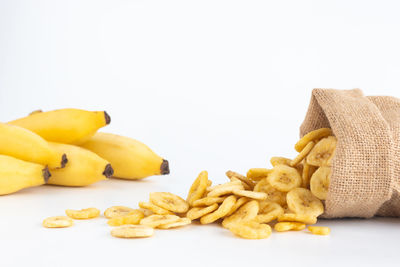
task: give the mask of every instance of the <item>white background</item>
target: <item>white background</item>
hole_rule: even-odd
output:
[[[46,186],[25,190],[12,195],[0,197],[0,266],[7,266],[121,266],[216,266],[248,266],[285,265],[332,266],[356,264],[395,266],[400,242],[400,223],[399,219],[347,220],[323,221],[319,224],[332,227],[331,237],[321,237],[299,232],[273,234],[269,239],[256,241],[238,239],[217,225],[201,226],[195,225],[171,231],[157,231],[155,237],[149,239],[127,240],[111,238],[105,218],[76,222],[75,226],[67,229],[43,229],[40,222],[47,216],[62,215],[66,208],[82,208],[93,206],[103,209],[113,205],[136,206],[138,201],[147,200],[150,191],[169,191],[185,196],[192,181],[201,170],[207,169],[214,183],[225,181],[224,172],[229,169],[245,172],[248,168],[267,166],[267,159],[272,156],[295,156],[293,145],[298,137],[298,128],[304,118],[312,88],[363,89],[366,95],[391,95],[400,97],[400,27],[399,4],[394,1],[209,1],[89,0],[41,1],[0,0],[0,121],[4,122],[23,116],[36,109],[48,110],[69,107],[108,111],[113,122],[104,130],[133,137],[146,143],[158,153],[170,161],[171,175],[139,181],[108,180],[85,188],[66,188]]]

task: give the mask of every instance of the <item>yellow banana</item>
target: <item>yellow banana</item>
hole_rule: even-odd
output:
[[[50,180],[49,178],[48,184],[67,186],[86,186],[101,180],[104,180],[113,175],[113,169],[108,162],[96,154],[90,151],[80,147],[72,145],[62,144],[49,142],[50,146],[59,152],[68,154],[68,163],[65,168],[52,170]]]
[[[0,123],[0,154],[14,157],[26,161],[49,166],[49,168],[55,168],[64,167],[67,162],[66,154],[57,151],[51,148],[47,141],[38,135],[26,129],[16,126]]]
[[[165,160],[152,151],[148,146],[136,140],[129,138],[108,133],[102,133],[98,132],[87,142],[81,146],[92,151],[110,162],[114,169],[114,177],[126,179],[141,179],[153,175],[160,175],[169,174],[169,165],[167,160]]]
[[[42,185],[47,182],[48,178],[51,176],[48,168],[42,165],[25,161],[8,156],[4,155],[0,155],[0,195],[10,194],[25,188]]]
[[[104,111],[90,111],[75,109],[61,109],[57,110],[44,112],[35,112],[28,116],[9,122],[9,124],[16,125],[31,130],[45,139],[49,141],[70,144],[78,145],[86,141],[100,128],[110,123],[110,116]]]

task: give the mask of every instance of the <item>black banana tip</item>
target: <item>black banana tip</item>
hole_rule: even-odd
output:
[[[63,153],[61,163],[61,168],[64,168],[67,163],[68,163],[68,159],[65,153],[64,155]]]
[[[112,164],[107,164],[103,173],[102,174],[108,178],[112,176],[114,173],[114,171],[111,165]]]
[[[48,168],[49,167],[44,167],[46,168],[42,169],[42,174],[45,182],[46,184],[51,176],[51,174]]]
[[[163,159],[163,161],[160,167],[160,169],[161,175],[165,175],[170,173],[169,164],[169,162],[167,160]]]
[[[110,124],[111,120],[111,118],[107,112],[105,111],[104,110],[104,114],[106,125]]]

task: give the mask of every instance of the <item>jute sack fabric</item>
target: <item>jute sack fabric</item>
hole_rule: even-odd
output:
[[[326,209],[323,217],[328,218],[355,217],[369,218],[376,215],[385,216],[400,216],[400,100],[396,98],[383,96],[365,97],[360,89],[346,90],[322,89],[314,89],[305,119],[300,128],[300,137],[313,130],[324,127],[330,127],[338,140],[335,155],[332,161],[332,173],[328,195],[325,204]]]

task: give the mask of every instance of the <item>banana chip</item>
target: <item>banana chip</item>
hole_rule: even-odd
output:
[[[255,219],[253,219],[257,222],[262,223],[268,223],[274,220],[283,215],[284,211],[282,207],[278,204],[274,202],[268,201],[263,201],[259,203],[260,207],[259,212]]]
[[[279,191],[270,185],[266,177],[258,182],[254,188],[255,193],[256,192],[263,192],[267,194],[267,200],[278,203],[280,206],[286,205],[286,193]]]
[[[236,202],[236,197],[232,195],[228,197],[223,201],[223,202],[218,208],[218,209],[213,212],[202,217],[201,216],[200,223],[203,224],[208,224],[213,222],[225,216],[228,214]]]
[[[246,197],[242,197],[240,198],[239,198],[231,209],[227,215],[226,213],[226,217],[231,215],[232,214],[241,207],[241,206],[250,201],[250,199]]]
[[[295,149],[297,152],[301,152],[304,148],[310,141],[314,141],[328,136],[332,135],[332,130],[329,128],[321,128],[316,130],[315,130],[308,133],[301,138],[295,145]]]
[[[310,183],[310,189],[313,194],[318,198],[322,200],[326,200],[329,188],[331,172],[331,168],[329,167],[319,167],[314,173],[311,178]]]
[[[310,215],[300,214],[288,213],[284,213],[286,214],[282,214],[279,218],[278,216],[278,222],[298,222],[310,225],[311,224],[315,224],[317,221],[317,217]]]
[[[122,225],[124,226],[119,226],[112,229],[111,231],[111,235],[115,237],[122,238],[138,238],[149,237],[153,235],[154,233],[154,229],[150,227],[141,225]]]
[[[130,214],[128,213],[135,210],[133,209],[128,207],[122,206],[113,206],[109,208],[107,208],[104,212],[104,216],[109,219],[120,216],[124,216]]]
[[[195,180],[192,185],[189,191],[187,198],[187,203],[192,206],[194,202],[195,201],[201,198],[202,198],[206,191],[206,188],[209,186],[208,173],[207,171],[202,171]]]
[[[332,136],[329,136],[322,139],[316,144],[308,155],[307,158],[307,163],[311,165],[318,166],[331,166],[331,159],[333,158],[336,147],[337,141],[336,137]]]
[[[330,233],[330,229],[329,227],[315,226],[309,226],[308,229],[312,234],[319,235],[329,235]]]
[[[54,216],[52,217],[47,218],[43,221],[42,225],[47,228],[62,228],[69,227],[73,225],[73,220],[70,218],[66,216]]]
[[[139,202],[139,207],[146,210],[149,210],[154,213],[158,215],[172,215],[173,213],[168,210],[165,209],[151,203],[145,202]],[[147,213],[145,217],[152,215]]]
[[[235,182],[239,181],[242,185],[245,190],[251,190],[251,186],[250,186],[247,184],[243,182],[237,178],[233,176],[230,180],[232,181],[230,182]]]
[[[304,158],[306,158],[315,145],[315,142],[311,141],[301,150],[301,151],[296,157],[296,158],[291,161],[290,166],[294,167],[298,165]]]
[[[207,194],[208,197],[218,197],[233,193],[233,191],[239,189],[239,190],[243,190],[245,188],[241,185],[229,185],[227,186],[226,186],[214,189]]]
[[[311,215],[317,217],[324,212],[324,208],[322,202],[316,197],[312,194],[310,190],[302,188],[295,188],[288,193],[286,197],[288,206],[290,210],[297,214]]]
[[[225,218],[222,223],[222,227],[228,228],[233,224],[238,223],[244,221],[248,221],[252,220],[257,216],[259,209],[259,205],[257,201],[255,200],[251,200],[253,201],[248,202],[241,207],[234,213],[230,216]]]
[[[188,211],[189,207],[188,203],[185,200],[178,196],[168,192],[152,192],[154,193],[150,193],[150,202],[154,204],[155,205],[170,211],[178,213],[183,213]]]
[[[84,219],[90,219],[98,217],[100,214],[100,210],[99,210],[96,208],[86,208],[88,209],[76,210],[67,209],[65,212],[67,216],[73,219],[83,220]]]
[[[299,231],[305,229],[305,225],[306,226],[304,223],[294,222],[279,222],[274,225],[274,229],[279,232],[290,231]]]
[[[114,217],[108,220],[108,225],[113,226],[117,226],[131,224],[135,224],[133,225],[139,224],[141,220],[145,217],[143,212],[140,210],[133,210],[127,215]]]
[[[271,186],[278,190],[282,192],[287,192],[295,188],[300,186],[302,182],[302,179],[300,175],[296,169],[288,166],[286,165],[276,165],[273,169],[271,173],[268,177],[268,181]]]
[[[268,195],[266,193],[262,192],[257,192],[245,190],[237,189],[235,189],[231,192],[234,194],[238,196],[252,198],[250,199],[263,200],[267,199]]]
[[[252,221],[245,221],[240,223],[232,224],[229,229],[229,230],[236,235],[243,238],[250,239],[264,239],[269,237],[271,233],[271,228],[270,226],[266,224],[262,224]]]
[[[145,218],[144,218],[140,221],[140,225],[143,225],[148,226],[154,228],[158,228],[158,226],[173,223],[179,221],[181,218],[175,215],[152,215]]]
[[[212,205],[216,203],[222,203],[225,198],[226,197],[207,197],[199,199],[195,201],[194,201],[192,206],[195,207],[208,206]]]
[[[218,204],[215,203],[210,206],[202,208],[198,207],[191,208],[187,213],[186,215],[189,219],[193,220],[197,219],[214,211],[218,208]]]
[[[252,180],[255,181],[259,181],[262,179],[266,178],[270,174],[272,170],[271,169],[261,168],[251,168],[253,169],[249,169],[246,176]]]
[[[188,218],[180,218],[178,221],[171,223],[160,225],[157,227],[160,229],[166,229],[175,228],[183,226],[190,224],[191,224],[191,220]]]
[[[226,172],[226,176],[230,179],[232,179],[234,177],[238,179],[247,185],[251,190],[253,189],[255,184],[254,183],[253,181],[245,176],[242,175],[236,172],[230,171],[230,170]]]
[[[270,160],[271,165],[274,167],[278,165],[285,165],[290,166],[291,161],[292,160],[284,157],[272,157]]]
[[[302,179],[302,187],[307,188],[309,188],[310,184],[310,180],[313,174],[316,170],[318,167],[308,164],[306,160],[305,159],[303,164]]]

